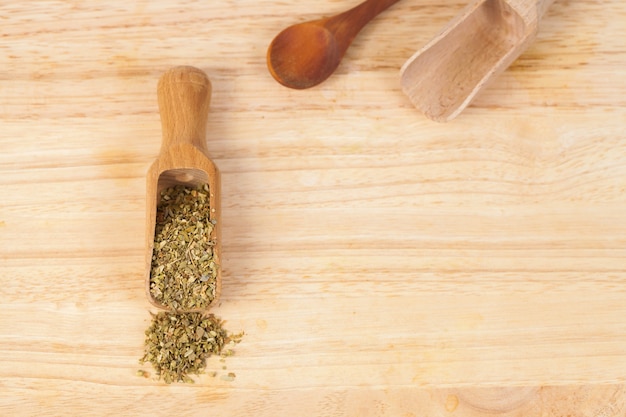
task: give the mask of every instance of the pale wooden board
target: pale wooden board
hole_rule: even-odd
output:
[[[336,74],[318,88],[297,92],[278,86],[265,69],[265,50],[280,29],[293,23],[342,11],[356,3],[345,1],[240,1],[85,1],[4,2],[0,7],[1,30],[0,45],[0,251],[0,415],[204,415],[478,416],[489,410],[503,416],[623,416],[626,411],[626,71],[626,5],[620,1],[592,2],[556,1],[542,23],[537,42],[455,121],[436,125],[414,109],[399,88],[399,67],[465,4],[403,0],[361,32]],[[169,385],[135,376],[151,309],[144,293],[143,266],[145,173],[159,149],[161,135],[155,83],[166,68],[184,64],[204,69],[214,84],[207,143],[222,174],[223,286],[221,304],[214,309],[232,332],[247,332],[234,357],[209,363],[219,377],[201,376],[195,385]],[[219,379],[224,371],[237,374],[233,383]]]

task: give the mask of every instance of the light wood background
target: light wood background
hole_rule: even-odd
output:
[[[4,1],[0,2],[0,410],[1,416],[172,416],[546,416],[605,417],[626,415],[626,3],[616,0],[599,2],[556,0],[542,22],[537,42],[456,120],[440,125],[422,116],[399,90],[399,70],[402,64],[466,4],[462,1],[403,0],[381,15],[360,33],[337,72],[321,86],[303,92],[286,89],[273,80],[265,68],[266,46],[281,29],[293,23],[341,12],[357,3],[345,0],[254,1]],[[202,375],[195,385],[172,385],[136,376],[152,309],[143,291],[145,172],[158,153],[161,135],[155,87],[162,72],[175,65],[194,65],[206,71],[214,86],[206,143],[222,175],[223,288],[221,302],[212,312],[226,320],[229,331],[247,333],[233,357],[208,364],[219,376]],[[219,377],[229,371],[237,375],[232,383]]]

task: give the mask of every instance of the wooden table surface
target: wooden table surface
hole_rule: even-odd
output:
[[[0,416],[480,416],[610,417],[626,415],[626,3],[556,0],[542,22],[537,41],[456,120],[443,125],[426,119],[400,91],[399,67],[466,4],[463,1],[403,0],[382,14],[361,32],[335,74],[318,88],[290,91],[273,81],[265,66],[266,46],[284,26],[350,9],[357,1],[4,1],[0,4]],[[228,331],[246,333],[234,356],[208,365],[218,376],[201,375],[193,385],[155,381],[151,368],[138,364],[152,308],[143,291],[145,173],[159,151],[161,131],[155,84],[163,72],[175,65],[194,65],[206,72],[214,84],[206,143],[222,175],[223,290],[220,304],[211,310],[227,322]],[[234,381],[222,380],[222,373],[235,373]],[[152,373],[149,378],[137,377],[140,368]]]

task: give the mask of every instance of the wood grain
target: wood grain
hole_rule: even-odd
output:
[[[361,31],[335,74],[319,87],[297,92],[278,85],[265,69],[265,48],[282,27],[346,10],[352,4],[334,1],[267,2],[193,1],[78,2],[58,0],[2,4],[0,91],[0,292],[4,306],[0,321],[0,410],[2,415],[159,415],[480,416],[622,417],[626,409],[626,219],[626,149],[625,4],[616,0],[600,3],[556,0],[543,19],[537,41],[453,122],[443,125],[428,120],[412,107],[399,88],[399,67],[464,6],[464,2],[401,1]],[[207,73],[214,87],[207,129],[208,150],[222,174],[222,295],[213,312],[226,320],[228,330],[247,332],[234,357],[208,364],[219,376],[202,375],[195,385],[173,385],[135,376],[152,308],[144,292],[144,241],[146,172],[160,150],[161,132],[155,87],[163,72],[176,65],[194,65]],[[219,378],[224,371],[237,374],[232,383]]]

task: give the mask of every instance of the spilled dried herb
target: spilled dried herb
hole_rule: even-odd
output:
[[[210,237],[215,225],[211,219],[210,194],[208,183],[195,188],[179,185],[164,189],[161,193],[156,215],[154,246],[151,265],[150,288],[151,295],[161,304],[174,310],[204,309],[216,298],[216,280],[218,267],[213,256],[215,243]]]
[[[154,368],[157,377],[167,383],[178,382],[194,383],[190,375],[197,375],[205,370],[207,360],[210,356],[223,354],[224,347],[239,343],[244,333],[231,335],[223,327],[223,322],[213,315],[196,312],[182,313],[160,312],[154,316],[151,325],[145,332],[145,353],[139,363],[151,363]],[[228,352],[233,352],[229,347]]]

